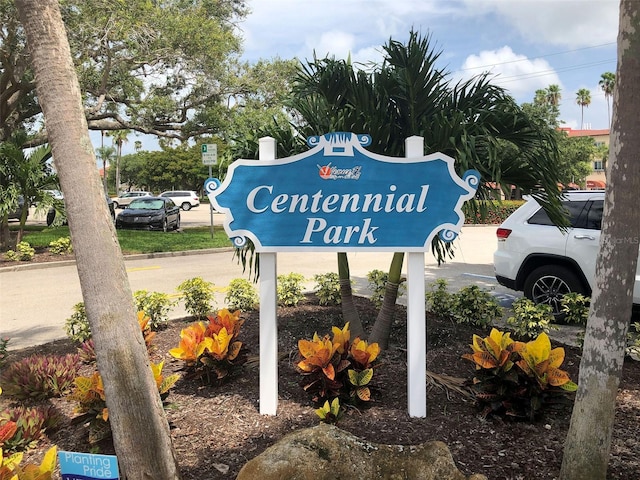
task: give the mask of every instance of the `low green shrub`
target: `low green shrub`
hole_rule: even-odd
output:
[[[564,321],[566,323],[573,323],[581,325],[586,325],[589,311],[590,298],[575,292],[564,294],[561,301],[561,311],[565,314]]]
[[[149,318],[148,325],[153,330],[157,330],[161,327],[166,325],[169,320],[169,313],[177,301],[172,301],[168,294],[160,292],[149,292],[146,290],[139,290],[134,293],[134,301],[137,311],[145,313]]]
[[[61,237],[49,243],[49,251],[54,254],[58,255],[62,255],[73,252],[73,248],[72,246],[70,237]]]
[[[259,298],[256,287],[248,280],[241,278],[237,278],[230,281],[225,299],[225,302],[228,306],[229,310],[234,310],[251,311],[256,309],[256,307],[259,303]]]
[[[316,283],[315,292],[321,305],[338,305],[341,303],[340,282],[338,273],[332,272],[322,274],[317,274],[313,276]]]
[[[82,343],[91,338],[91,331],[84,304],[82,301],[73,306],[73,314],[65,320],[65,330],[69,338],[75,342]]]
[[[452,306],[453,304],[453,294],[448,291],[448,282],[444,279],[440,278],[428,285],[428,289],[425,294],[427,312],[439,317],[448,318],[453,316]]]
[[[536,304],[532,301],[526,298],[521,298],[513,302],[512,308],[514,315],[507,319],[507,323],[518,338],[531,339],[538,337],[541,333],[547,333],[552,329],[557,329],[558,327],[552,323],[554,320],[552,307],[547,304]]]
[[[200,277],[195,277],[182,282],[176,289],[182,294],[186,311],[198,319],[204,319],[211,311],[214,300],[214,295],[212,289],[214,284],[205,280]]]
[[[277,294],[278,304],[282,306],[296,306],[304,297],[303,288],[304,276],[293,272],[286,275],[277,275]]]
[[[77,354],[68,354],[64,356],[44,355],[34,355],[15,362],[6,367],[0,376],[0,382],[5,393],[19,399],[33,399],[38,400],[62,396],[70,389],[79,370],[80,360]]]
[[[9,250],[5,253],[5,257],[9,260],[16,261],[31,261],[35,254],[35,249],[27,242],[23,241],[16,244],[16,250]]]
[[[504,311],[495,298],[486,291],[481,289],[475,285],[471,285],[461,289],[452,295],[452,304],[451,309],[453,317],[457,323],[469,324],[484,327],[489,326],[502,317]]]
[[[0,338],[0,371],[5,366],[7,355],[7,350],[10,339],[9,337],[2,337],[4,338]]]
[[[479,202],[475,211],[474,206],[469,203],[463,204],[463,211],[465,215],[465,224],[488,224],[499,225],[525,202],[521,200],[506,200],[500,201],[497,200],[493,201],[487,201]]]

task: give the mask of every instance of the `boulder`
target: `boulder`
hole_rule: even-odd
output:
[[[467,478],[456,467],[448,447],[442,442],[434,441],[415,446],[381,445],[365,441],[334,426],[324,424],[291,433],[250,461],[239,472],[237,480],[336,480],[340,479],[359,480],[385,479],[390,480],[486,480],[485,475],[472,475]]]

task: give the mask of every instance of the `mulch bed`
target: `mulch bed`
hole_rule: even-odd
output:
[[[390,348],[380,356],[381,363],[372,381],[378,388],[368,409],[349,409],[337,426],[369,441],[386,444],[416,444],[432,440],[441,440],[447,444],[459,469],[465,474],[482,473],[492,480],[550,480],[558,477],[563,448],[572,409],[568,404],[548,411],[535,423],[505,420],[499,417],[481,418],[471,398],[435,382],[428,383],[427,418],[410,418],[407,413],[406,334],[406,308],[398,306]],[[320,306],[316,297],[310,294],[298,307],[279,308],[279,351],[284,354],[279,366],[279,408],[276,416],[259,415],[259,373],[257,367],[247,363],[240,375],[221,387],[207,387],[193,380],[180,379],[167,398],[173,405],[166,411],[184,480],[233,479],[244,464],[291,431],[316,425],[318,420],[309,396],[299,385],[300,376],[295,369],[298,339],[329,333],[332,325],[343,326],[340,307]],[[640,423],[640,362],[626,360],[619,391],[608,478],[624,480],[640,478],[638,427]],[[433,374],[469,378],[473,375],[473,365],[460,357],[468,352],[473,333],[487,335],[476,328],[430,317],[428,321],[427,369]],[[38,463],[51,443],[64,450],[87,452],[96,447],[88,444],[86,428],[67,423],[73,417],[73,406],[63,399],[53,399],[54,403],[66,414],[67,422],[60,429],[47,435],[25,458]],[[167,351],[178,344],[180,330],[191,322],[177,319],[156,335],[154,360],[165,359],[165,373],[181,370],[182,363],[168,356]],[[250,355],[258,355],[258,312],[243,313],[246,320],[242,329],[241,338]],[[10,353],[9,361],[34,353],[61,353],[76,352],[70,341],[58,342]],[[564,367],[576,382],[580,358],[580,349],[565,346],[566,354]],[[357,297],[357,306],[366,329],[374,320],[377,312],[368,299]],[[98,445],[99,453],[113,453],[112,443],[106,441]],[[0,400],[0,410],[10,400],[4,395]]]

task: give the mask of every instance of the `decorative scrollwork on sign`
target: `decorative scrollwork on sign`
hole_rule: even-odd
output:
[[[463,181],[470,187],[475,190],[478,186],[480,182],[480,177],[478,172],[473,170],[468,170],[470,171],[465,172],[463,176]]]
[[[214,192],[215,191],[220,187],[221,183],[218,179],[213,178],[209,178],[205,181],[204,186],[205,192],[207,195]]]
[[[247,237],[241,236],[236,236],[231,239],[234,246],[234,247],[239,249],[244,247],[247,243]]]
[[[442,241],[449,242],[453,241],[458,235],[455,231],[447,229],[443,230],[441,230],[438,234]]]

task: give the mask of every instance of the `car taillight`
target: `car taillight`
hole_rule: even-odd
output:
[[[498,228],[496,232],[497,237],[498,241],[505,241],[509,236],[512,232],[512,230],[510,229],[502,228]]]

